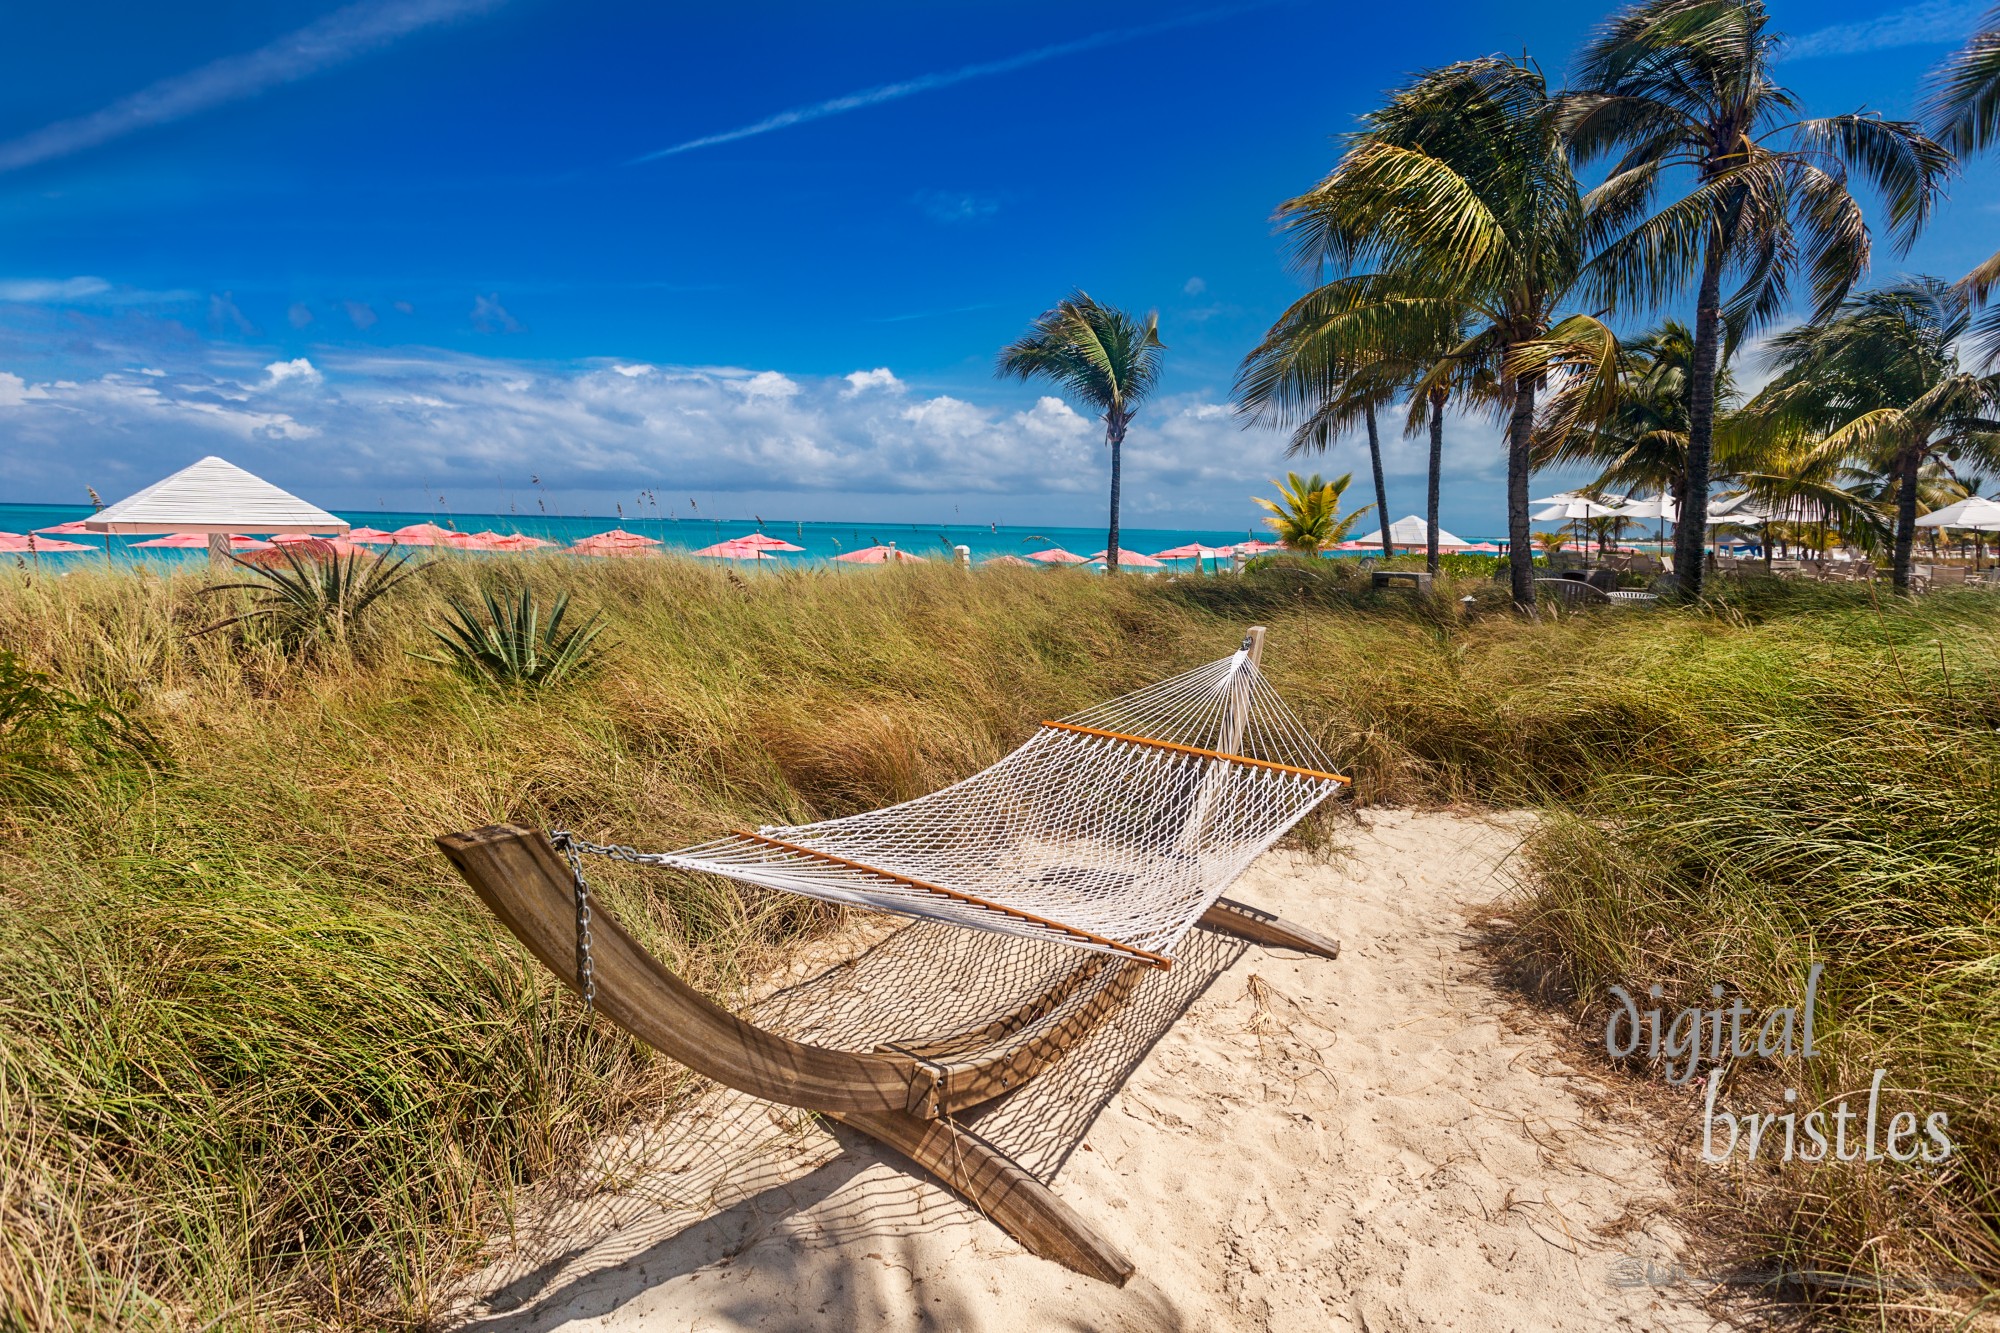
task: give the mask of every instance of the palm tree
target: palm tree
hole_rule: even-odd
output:
[[[1377,512],[1390,513],[1383,479],[1377,414],[1425,379],[1464,337],[1463,327],[1421,320],[1439,311],[1423,306],[1392,322],[1373,318],[1382,302],[1394,302],[1394,290],[1376,274],[1334,280],[1288,307],[1243,362],[1236,385],[1238,412],[1253,421],[1296,422],[1288,453],[1325,452],[1334,438],[1360,420],[1365,427],[1375,479]],[[1440,378],[1422,395],[1411,395],[1405,435],[1421,432],[1427,409],[1431,443],[1427,505],[1431,572],[1436,572],[1443,411],[1450,394],[1449,384]],[[1385,558],[1394,554],[1386,523],[1381,534]]]
[[[1157,314],[1138,319],[1123,311],[1099,304],[1080,289],[1035,320],[1029,333],[1001,351],[996,372],[999,376],[1050,380],[1103,418],[1110,455],[1110,488],[1106,567],[1111,574],[1118,570],[1120,550],[1120,504],[1123,441],[1139,404],[1157,383],[1164,346],[1157,334]]]
[[[1284,547],[1314,555],[1344,540],[1356,521],[1374,506],[1365,506],[1343,516],[1339,513],[1342,497],[1352,481],[1349,473],[1327,482],[1316,473],[1305,479],[1290,471],[1285,482],[1272,481],[1279,490],[1278,501],[1252,496],[1253,501],[1273,515],[1264,521]]]
[[[1962,160],[2000,143],[2000,7],[1989,12],[1978,31],[1934,73],[1924,107],[1935,134],[1944,146]],[[2000,250],[1962,279],[1961,286],[1974,308],[1984,305],[2000,279]],[[1974,330],[1989,364],[2000,360],[2000,305],[1981,317]]]
[[[1554,332],[1558,313],[1585,266],[1587,219],[1553,99],[1540,72],[1524,62],[1491,56],[1423,74],[1365,120],[1334,169],[1315,189],[1282,205],[1279,218],[1295,242],[1295,263],[1315,277],[1331,269],[1351,284],[1339,334],[1355,348],[1421,347],[1432,330],[1462,330],[1462,335],[1413,382],[1410,392],[1427,406],[1438,388],[1476,382],[1487,387],[1480,402],[1505,418],[1508,461],[1507,501],[1513,597],[1524,610],[1535,604],[1527,490],[1536,396],[1546,368],[1522,366],[1516,354]],[[1373,359],[1344,345],[1332,359],[1336,366]]]
[[[1781,431],[1801,432],[1812,453],[1822,458],[1859,461],[1895,483],[1893,579],[1898,589],[1908,588],[1917,513],[1926,464],[1939,459],[1982,472],[2000,471],[2000,372],[1982,377],[1962,368],[1954,346],[1969,326],[1969,312],[1962,292],[1932,277],[1858,294],[1844,303],[1832,319],[1786,332],[1773,340],[1777,376],[1744,411]]]
[[[1858,172],[1882,194],[1898,249],[1907,248],[1927,220],[1953,158],[1914,124],[1858,113],[1815,119],[1800,118],[1797,98],[1774,80],[1772,66],[1780,44],[1761,0],[1643,0],[1611,18],[1580,55],[1577,90],[1567,95],[1569,133],[1581,162],[1624,150],[1591,200],[1605,246],[1590,266],[1593,291],[1610,303],[1662,300],[1693,282],[1697,290],[1690,374],[1686,480],[1675,565],[1683,596],[1700,594],[1719,366],[1728,347],[1783,313],[1792,270],[1802,266],[1810,277],[1817,319],[1831,314],[1869,265],[1869,228],[1849,188],[1849,172]],[[1688,192],[1653,212],[1655,197],[1685,174]],[[1722,289],[1726,274],[1736,284],[1725,300]]]

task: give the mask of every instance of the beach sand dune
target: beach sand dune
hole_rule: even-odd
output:
[[[1372,811],[1342,836],[1349,850],[1328,863],[1281,851],[1260,860],[1233,893],[1343,940],[1333,963],[1198,935],[1122,1024],[1106,1028],[1031,1088],[976,1118],[977,1128],[1046,1179],[1137,1264],[1122,1290],[1031,1257],[979,1214],[846,1129],[719,1090],[667,1120],[607,1138],[562,1194],[526,1205],[494,1263],[470,1279],[458,1310],[465,1325],[488,1330],[966,1329],[1299,1330],[1700,1330],[1721,1327],[1694,1303],[1692,1288],[1635,1282],[1645,1263],[1666,1271],[1680,1246],[1662,1211],[1669,1193],[1644,1127],[1617,1106],[1494,986],[1469,916],[1505,893],[1504,862],[1526,827],[1519,819]]]

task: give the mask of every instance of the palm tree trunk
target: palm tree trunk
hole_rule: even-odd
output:
[[[1380,442],[1374,403],[1368,402],[1363,405],[1367,433],[1384,558],[1393,558],[1393,548]]]
[[[1719,291],[1725,250],[1720,236],[1710,235],[1698,296],[1689,381],[1689,425],[1685,480],[1675,550],[1676,572],[1680,594],[1691,601],[1702,595],[1717,372],[1722,332]]]
[[[1110,487],[1108,532],[1106,552],[1107,573],[1114,574],[1118,572],[1120,551],[1120,510],[1122,475],[1122,445],[1129,419],[1128,415],[1114,408],[1106,414],[1107,430],[1106,440],[1110,450]]]
[[[1446,396],[1443,391],[1434,389],[1430,395],[1430,450],[1428,464],[1427,507],[1427,571],[1435,575],[1439,568],[1439,526],[1441,463],[1443,436],[1442,414]]]
[[[1908,592],[1911,580],[1919,475],[1919,457],[1916,449],[1908,449],[1898,458],[1896,468],[1899,480],[1896,499],[1897,503],[1892,578],[1894,587],[1899,591]]]
[[[1515,381],[1514,398],[1508,434],[1507,500],[1511,591],[1516,608],[1531,612],[1534,606],[1533,555],[1529,531],[1530,448],[1534,422],[1535,386],[1532,377],[1523,377]]]

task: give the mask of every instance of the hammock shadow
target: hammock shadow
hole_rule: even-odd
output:
[[[911,1173],[911,1165],[855,1130],[726,1089],[712,1087],[675,1115],[600,1138],[577,1168],[516,1216],[513,1252],[471,1280],[480,1297],[459,1310],[466,1324],[499,1333],[520,1333],[607,1314],[662,1283],[729,1263],[755,1245],[760,1277],[812,1290],[825,1326],[863,1326],[874,1317],[857,1305],[867,1284],[828,1284],[824,1252],[847,1246],[893,1268],[916,1237],[974,1223],[970,1206],[933,1183],[852,1188],[880,1162]],[[906,926],[862,954],[756,1004],[745,1017],[800,1040],[864,1051],[891,1039],[922,1040],[973,1029],[1010,1012],[1092,959],[1092,955],[1047,941],[992,935],[922,921]],[[1237,938],[1198,928],[1183,938],[1173,969],[1145,969],[1129,1000],[1096,1024],[1059,1062],[1017,1090],[958,1118],[1046,1184],[1056,1177],[1125,1080],[1187,1009],[1250,947]],[[1124,962],[1103,966],[1084,993],[1109,982]],[[1170,1327],[1176,1319],[1163,1307],[1151,1326]]]

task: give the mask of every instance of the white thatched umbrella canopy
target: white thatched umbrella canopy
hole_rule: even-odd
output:
[[[211,556],[226,548],[229,533],[289,534],[341,534],[349,530],[347,522],[220,458],[210,455],[82,521],[85,531],[128,535],[192,532],[209,533]]]

